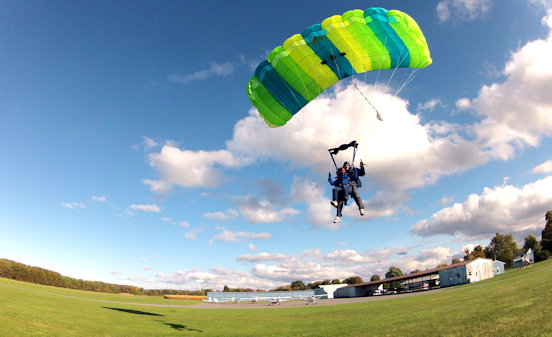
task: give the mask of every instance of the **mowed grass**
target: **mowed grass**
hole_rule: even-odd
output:
[[[274,307],[263,309],[200,309],[188,307],[158,307],[159,303],[174,304],[178,302],[157,298],[115,295],[107,300],[135,303],[129,304],[99,302],[66,296],[76,296],[102,300],[106,295],[25,284],[0,278],[0,336],[184,336],[358,336],[552,336],[552,330],[552,286],[552,260],[536,264],[530,269],[509,271],[505,274],[485,281],[436,292],[429,291],[417,296],[394,298],[390,296],[383,300],[330,306]]]

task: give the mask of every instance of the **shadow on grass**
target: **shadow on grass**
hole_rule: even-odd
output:
[[[148,312],[135,310],[129,309],[118,308],[108,307],[103,307],[103,308],[112,310],[124,312],[134,314],[140,315],[155,316],[164,316],[164,315]]]
[[[189,329],[186,325],[171,323],[169,323],[157,320],[163,324],[169,326],[174,329],[178,331],[189,331],[202,332],[204,331],[196,329],[190,328]]]
[[[165,316],[160,314],[148,312],[129,309],[120,308],[108,307],[103,307],[103,308],[111,310],[119,311],[137,315],[156,316]],[[204,332],[201,330],[191,328],[189,328],[185,325],[172,323],[168,323],[160,320],[156,320],[156,321],[168,326],[178,331],[185,331]]]

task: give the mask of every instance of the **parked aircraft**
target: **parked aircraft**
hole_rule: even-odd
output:
[[[283,302],[288,301],[286,300],[293,298],[289,296],[283,297],[282,298],[279,294],[277,297],[271,298],[269,300],[269,306],[278,304],[279,305]]]
[[[319,299],[328,295],[311,295],[309,296],[301,296],[297,297],[301,300],[302,300],[306,301],[306,305],[310,304],[308,303],[317,304]]]

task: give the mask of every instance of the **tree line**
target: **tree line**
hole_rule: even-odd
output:
[[[72,289],[108,293],[124,293],[138,295],[158,296],[169,295],[200,295],[205,296],[208,291],[212,291],[211,289],[193,290],[149,289],[140,288],[135,286],[114,284],[97,281],[90,281],[63,276],[60,273],[37,267],[27,265],[6,259],[0,259],[0,277],[21,281],[50,286]]]

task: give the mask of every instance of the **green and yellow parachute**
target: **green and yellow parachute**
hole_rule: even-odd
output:
[[[432,63],[427,43],[417,23],[407,14],[397,10],[388,10],[381,8],[370,8],[366,10],[352,10],[345,13],[327,18],[320,24],[311,25],[300,34],[293,35],[269,54],[268,59],[261,62],[255,70],[255,74],[250,80],[247,88],[249,99],[269,126],[275,127],[284,125],[303,107],[325,90],[340,80],[353,75],[373,70],[390,69],[401,67],[424,68]]]

